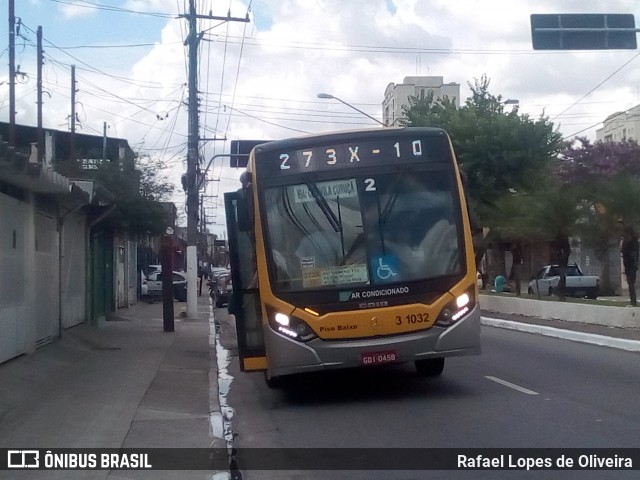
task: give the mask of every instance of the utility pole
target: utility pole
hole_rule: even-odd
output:
[[[16,111],[15,100],[15,80],[16,76],[15,67],[15,15],[14,0],[9,0],[9,84],[9,146],[15,147],[16,138],[16,132],[15,117]]]
[[[199,112],[197,84],[198,70],[198,45],[204,33],[197,33],[197,19],[202,19],[249,22],[248,14],[245,18],[220,17],[209,15],[197,15],[196,10],[196,0],[189,0],[189,12],[186,16],[189,23],[189,31],[187,40],[188,50],[188,86],[189,90],[188,103],[188,140],[187,163],[187,200],[186,204],[187,210],[187,317],[194,320],[197,316],[197,286],[198,280],[197,269],[197,261],[199,189],[200,179],[198,179],[199,167]]]
[[[107,144],[107,121],[103,122],[103,136],[102,155],[102,159],[103,163],[106,162]]]
[[[189,89],[188,106],[188,141],[187,164],[187,291],[187,317],[193,319],[197,317],[197,251],[198,197],[197,182],[196,178],[199,164],[199,122],[197,80],[198,73],[197,66],[198,45],[199,41],[197,30],[197,20],[195,0],[189,0],[189,7],[188,62],[188,85]]]
[[[44,142],[43,119],[43,100],[42,71],[42,67],[44,60],[43,56],[42,35],[42,26],[38,26],[37,31],[37,159],[39,165],[43,165],[44,153]]]
[[[74,170],[74,172],[77,167],[76,162],[76,143],[75,132],[76,112],[75,108],[76,102],[76,86],[75,65],[71,65],[71,121],[70,128],[71,132],[70,137],[70,157],[69,159]]]

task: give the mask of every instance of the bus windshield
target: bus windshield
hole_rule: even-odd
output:
[[[429,279],[462,273],[463,257],[459,248],[461,231],[456,185],[451,166],[421,167],[413,165],[378,174],[359,173],[350,177],[316,182],[294,180],[288,185],[264,188],[263,203],[266,212],[267,254],[270,258],[272,284],[276,291],[304,291],[312,289],[341,288],[368,285],[392,284]]]

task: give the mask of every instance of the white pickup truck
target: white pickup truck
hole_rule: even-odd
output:
[[[589,275],[585,275],[576,264],[569,264],[566,270],[566,295],[577,297],[586,297],[594,299],[599,295],[599,288],[600,280],[598,276]],[[560,267],[557,265],[547,265],[538,272],[530,282],[528,288],[528,293],[536,295],[539,291],[541,295],[550,295],[557,294],[558,287],[560,279]]]

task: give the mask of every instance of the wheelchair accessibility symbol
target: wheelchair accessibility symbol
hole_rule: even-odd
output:
[[[376,280],[385,281],[394,279],[398,274],[397,259],[391,255],[383,255],[372,258],[372,271]]]

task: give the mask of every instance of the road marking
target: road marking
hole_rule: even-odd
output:
[[[538,392],[533,391],[502,379],[496,377],[490,376],[485,376],[486,379],[490,380],[520,392],[529,395],[538,395]]]

